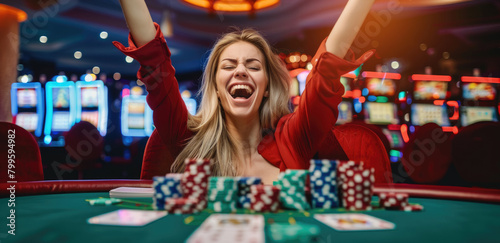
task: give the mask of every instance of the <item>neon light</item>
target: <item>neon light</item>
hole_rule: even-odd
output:
[[[447,101],[447,105],[453,107],[454,109],[454,113],[452,117],[448,119],[453,120],[458,120],[459,118],[459,105],[457,101]]]
[[[367,96],[369,93],[369,92],[368,88],[363,88],[362,93],[363,96]]]
[[[413,133],[415,132],[415,128],[412,124],[409,128],[410,132]]]
[[[398,162],[399,158],[394,156],[390,156],[390,161],[393,162]]]
[[[400,157],[400,152],[396,150],[390,150],[389,154],[391,155],[389,156]]]
[[[362,104],[358,101],[360,100],[356,98],[353,102],[355,111],[356,113],[360,113],[362,110]]]
[[[126,88],[125,87],[122,91],[122,98],[130,95],[130,89]]]
[[[412,104],[412,99],[409,97],[408,97],[406,102],[408,105]]]
[[[377,97],[372,95],[371,95],[366,98],[366,99],[371,102],[373,102],[377,100]]]
[[[486,77],[480,77],[466,76],[462,76],[461,80],[463,81],[461,82],[468,82],[485,83],[500,83],[500,78]]]
[[[380,96],[376,97],[376,102],[383,103],[384,103],[388,102],[388,98],[384,96]]]
[[[434,100],[434,105],[439,106],[445,105],[444,104],[444,100]]]
[[[391,124],[387,125],[387,127],[389,130],[396,131],[400,130],[402,125],[394,124]]]
[[[376,72],[372,72],[366,71],[362,73],[362,76],[366,78],[372,78],[389,79],[397,80],[401,79],[401,75],[398,73],[390,73]]]
[[[419,74],[415,74],[413,75],[412,76],[412,80],[417,81],[440,81],[447,82],[451,81],[451,76],[445,75],[431,75]]]
[[[359,90],[353,90],[353,96],[354,98],[358,98],[361,97],[361,93],[363,93]]]
[[[354,72],[351,72],[347,73],[341,76],[343,76],[343,77],[355,79],[357,77],[356,74],[352,73]]]
[[[443,125],[442,130],[445,132],[454,132],[452,133],[457,134],[458,132],[458,128],[456,126],[448,127],[444,127]]]
[[[398,96],[398,99],[401,100],[405,99],[406,97],[406,92],[405,91],[401,91]]]
[[[365,97],[361,96],[363,97],[359,97],[359,101],[360,103],[364,103],[366,101]]]
[[[353,96],[352,91],[345,91],[344,95],[341,97],[348,98],[352,98]]]
[[[408,128],[406,124],[402,124],[401,127],[401,132],[403,139],[405,142],[406,144],[409,141]]]

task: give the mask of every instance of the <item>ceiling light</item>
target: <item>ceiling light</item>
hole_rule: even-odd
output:
[[[249,12],[250,16],[254,16],[256,11],[278,5],[281,0],[182,0],[185,2],[192,5],[206,9],[210,14],[214,14],[216,11],[231,12]]]

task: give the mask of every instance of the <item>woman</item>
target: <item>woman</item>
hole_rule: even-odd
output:
[[[309,161],[318,150],[322,141],[330,134],[338,114],[337,107],[345,90],[339,80],[341,75],[354,69],[371,56],[372,52],[368,52],[360,59],[350,62],[342,59],[357,33],[374,0],[350,0],[329,36],[321,45],[313,60],[315,66],[308,77],[307,85],[298,108],[294,113],[290,113],[288,106],[288,72],[264,39],[254,30],[245,30],[224,35],[214,46],[204,72],[201,91],[202,99],[198,113],[193,116],[188,113],[181,97],[170,59],[170,53],[158,25],[153,23],[144,1],[130,0],[120,0],[127,23],[131,33],[129,40],[130,47],[125,47],[119,43],[113,42],[121,51],[139,61],[141,66],[137,77],[145,83],[148,93],[147,101],[154,113],[153,118],[155,126],[171,154],[176,158],[170,169],[174,172],[183,171],[185,158],[209,158],[213,160],[212,171],[214,176],[260,176],[265,184],[271,184],[284,169],[308,169]]]

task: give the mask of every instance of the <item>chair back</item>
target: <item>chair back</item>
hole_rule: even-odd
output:
[[[0,178],[2,182],[13,181],[21,182],[22,181],[37,181],[44,180],[43,168],[40,150],[36,141],[32,134],[20,126],[6,122],[0,122],[0,156],[2,159],[0,164],[1,168]]]
[[[455,137],[452,143],[452,160],[455,168],[462,179],[470,183],[477,185],[482,185],[495,184],[500,185],[500,122],[490,122],[480,122],[464,127]]]
[[[444,177],[451,165],[451,142],[454,136],[452,133],[445,133],[440,126],[434,123],[428,123],[419,128],[411,135],[409,140],[403,150],[402,164],[407,174],[414,182],[424,184],[433,184],[438,182]]]

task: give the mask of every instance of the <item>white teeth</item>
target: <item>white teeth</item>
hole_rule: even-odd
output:
[[[252,88],[250,86],[246,85],[235,85],[231,87],[230,92],[231,95],[234,95],[237,89],[244,89],[250,94],[254,93],[253,92]]]

